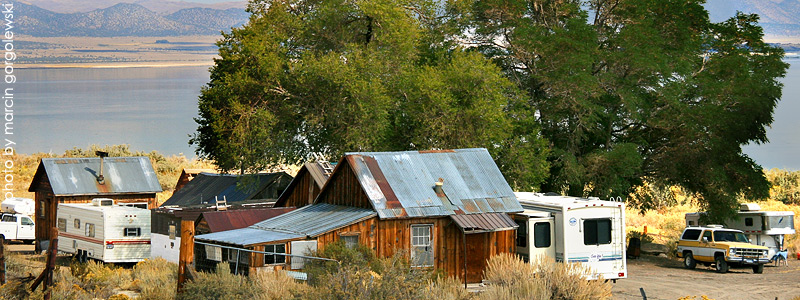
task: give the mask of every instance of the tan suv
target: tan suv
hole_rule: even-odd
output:
[[[739,230],[722,228],[722,225],[710,225],[703,227],[686,227],[677,245],[677,256],[684,258],[684,267],[693,270],[698,262],[708,266],[714,263],[716,272],[723,273],[727,272],[730,266],[752,266],[753,272],[759,274],[763,272],[764,264],[769,262],[768,251],[767,247],[751,244],[743,232]]]

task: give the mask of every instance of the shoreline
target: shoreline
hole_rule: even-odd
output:
[[[200,67],[205,66],[209,67],[214,66],[214,61],[203,61],[201,62],[132,62],[128,63],[124,62],[114,63],[115,62],[103,63],[70,63],[32,64],[20,64],[15,67],[21,69],[102,69],[135,68],[152,68],[175,67]]]

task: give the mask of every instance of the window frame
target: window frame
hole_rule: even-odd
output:
[[[534,225],[534,247],[537,248],[548,248],[552,246],[552,226],[550,222],[548,221],[545,221],[541,222],[535,222]],[[538,246],[540,245],[538,245],[539,239],[538,240],[539,235],[537,229],[537,225],[546,225],[547,241],[547,245]]]
[[[347,248],[352,249],[356,248],[359,244],[360,239],[360,235],[359,231],[354,233],[343,233],[339,235],[339,238]],[[355,238],[355,241],[351,241],[352,238]]]
[[[95,237],[96,235],[95,228],[95,224],[91,223],[85,223],[85,236],[88,237]]]
[[[75,219],[74,219],[73,223],[73,227],[77,229],[80,229],[81,227],[81,220],[77,218]]]
[[[140,237],[142,232],[141,227],[125,227],[123,231],[123,236],[126,237]],[[129,230],[132,230],[136,233],[134,234],[129,234]]]
[[[433,267],[435,263],[435,256],[433,234],[433,224],[412,224],[411,227],[410,239],[411,247],[411,267]],[[430,247],[430,264],[418,264],[417,259],[415,259],[415,249],[422,247]],[[421,235],[415,236],[415,228],[423,228],[427,229],[427,235]],[[415,241],[424,242],[427,237],[427,244],[420,243],[418,245]]]
[[[288,257],[284,255],[268,254],[263,254],[263,266],[281,265],[286,264],[286,257]],[[286,244],[271,244],[267,245],[264,245],[264,252],[281,253],[286,254]],[[268,264],[268,257],[272,257],[272,262]],[[278,247],[282,247],[284,251],[277,251]]]
[[[57,226],[58,230],[62,232],[66,232],[67,223],[67,219],[65,218],[57,218]]]
[[[516,234],[516,247],[527,248],[528,246],[528,220],[519,220],[515,219],[514,221],[518,226]]]
[[[583,219],[583,236],[584,234],[583,243],[588,246],[591,245],[597,246],[611,244],[612,240],[613,227],[613,223],[611,218],[594,218],[590,219]],[[601,240],[601,230],[600,221],[608,221],[608,240]],[[593,238],[589,234],[591,233],[589,227],[587,223],[595,223],[594,227],[595,231],[593,232],[594,236],[593,237],[595,241],[593,244],[591,241],[589,238]]]

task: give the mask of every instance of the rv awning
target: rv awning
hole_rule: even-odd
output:
[[[512,230],[518,228],[518,226],[506,213],[478,213],[480,214],[450,215],[451,218],[462,231],[466,234]]]

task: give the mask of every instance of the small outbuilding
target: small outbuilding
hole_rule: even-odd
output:
[[[300,207],[312,204],[314,200],[321,190],[329,178],[333,170],[333,165],[326,161],[305,163],[300,169],[292,181],[275,203],[273,207]]]
[[[111,198],[116,203],[129,205],[144,208],[154,208],[156,204],[156,194],[162,191],[159,183],[149,158],[145,157],[97,157],[93,158],[43,158],[38,167],[28,191],[35,193],[36,242],[36,250],[41,251],[47,249],[47,243],[51,237],[49,229],[56,226],[57,207],[59,203],[89,203],[95,198]]]

